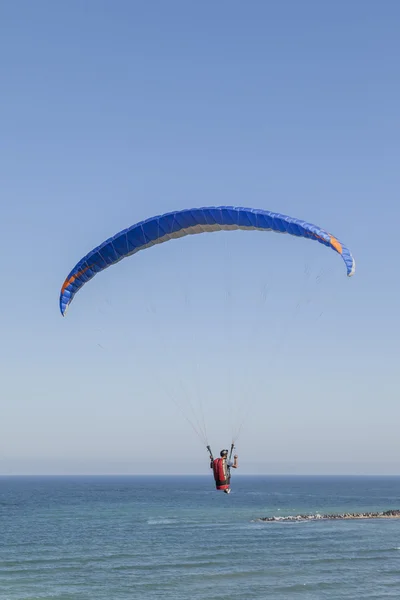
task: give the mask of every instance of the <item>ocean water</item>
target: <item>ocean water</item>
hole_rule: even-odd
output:
[[[316,513],[375,511],[400,508],[400,478],[378,477],[256,477],[233,476],[231,495],[216,492],[209,477],[0,477],[0,600],[130,600],[134,599],[195,600],[255,599],[298,600],[400,599],[400,520],[319,521],[296,523],[264,523],[256,520],[261,517]]]

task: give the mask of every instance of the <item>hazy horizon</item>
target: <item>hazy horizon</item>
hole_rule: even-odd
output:
[[[24,459],[19,461],[15,459],[7,462],[8,473],[0,461],[0,476],[101,476],[140,476],[144,475],[153,476],[199,476],[212,477],[207,461],[203,464],[195,464],[192,472],[188,463],[181,463],[173,462],[173,466],[165,462],[160,471],[160,465],[148,464],[138,466],[125,461],[82,462],[73,463],[68,459],[53,463],[47,459],[31,461]],[[400,460],[386,463],[359,463],[355,464],[347,463],[258,463],[246,462],[241,469],[232,472],[232,477],[249,476],[314,476],[400,476]]]

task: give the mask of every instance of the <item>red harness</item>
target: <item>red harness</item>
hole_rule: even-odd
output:
[[[217,458],[213,460],[213,472],[216,485],[216,489],[221,490],[228,489],[230,486],[230,476],[228,468],[225,460],[221,458]]]

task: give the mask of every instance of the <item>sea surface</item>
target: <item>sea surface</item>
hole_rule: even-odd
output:
[[[263,523],[256,520],[261,517],[317,513],[381,511],[400,507],[400,477],[249,477],[239,475],[232,478],[232,493],[228,495],[215,491],[209,477],[0,477],[0,600],[124,600],[161,598],[165,600],[265,600],[335,600],[400,599],[400,519]]]

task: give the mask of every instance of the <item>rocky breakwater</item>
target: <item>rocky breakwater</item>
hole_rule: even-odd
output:
[[[384,518],[388,519],[395,518],[400,518],[400,510],[394,509],[380,512],[367,512],[351,513],[329,514],[319,514],[319,513],[308,515],[282,516],[265,517],[257,519],[258,521],[267,522],[294,522],[305,521],[334,520],[367,519],[375,519]]]

